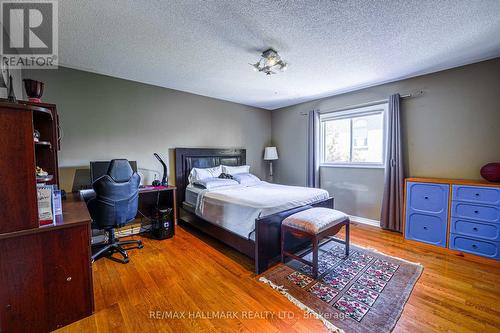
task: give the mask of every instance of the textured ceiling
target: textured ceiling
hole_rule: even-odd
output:
[[[273,109],[385,82],[466,64],[500,55],[500,0],[403,0],[399,1],[367,0],[323,1],[195,0],[162,1],[158,0],[59,0],[59,53],[61,65],[264,108]],[[254,72],[248,64],[257,60],[260,52],[270,47],[275,48],[290,65],[287,72],[270,77]]]

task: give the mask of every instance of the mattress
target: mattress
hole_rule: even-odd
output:
[[[194,207],[196,206],[199,193],[203,191],[204,189],[190,185],[189,184],[186,188],[185,195],[185,201]]]
[[[186,191],[186,201],[189,193],[191,203],[195,194],[197,195],[196,206],[196,214],[205,220],[247,239],[254,239],[255,219],[293,208],[325,200],[329,198],[328,192],[322,189],[280,185],[265,182],[261,182],[252,186],[237,185],[208,190],[190,187]]]

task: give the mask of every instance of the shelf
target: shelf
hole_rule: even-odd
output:
[[[36,144],[34,145],[41,146],[47,146],[51,147],[52,146],[51,142],[45,141],[41,141],[35,142],[37,141],[33,142]]]
[[[37,106],[28,102],[22,101],[17,101],[17,103],[12,103],[5,99],[1,98],[0,99],[0,107],[6,107],[4,108],[23,110],[27,110],[35,112],[39,114],[46,114],[53,118],[52,113],[50,110],[44,107]]]
[[[49,109],[38,107],[31,107],[33,108],[32,111],[37,112],[39,114],[43,114],[48,115],[52,120],[53,116],[52,118],[52,114]]]
[[[57,107],[56,106],[55,104],[42,102],[37,102],[26,100],[19,100],[18,102],[23,104],[33,106],[40,107],[48,109],[53,108]]]
[[[53,175],[47,175],[49,176],[42,177],[36,176],[36,179],[37,183],[43,183],[48,182],[53,180]]]

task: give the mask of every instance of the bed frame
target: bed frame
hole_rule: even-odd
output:
[[[175,148],[176,179],[178,211],[178,218],[180,223],[186,223],[206,233],[255,260],[255,273],[260,274],[266,270],[271,262],[279,258],[280,254],[280,237],[282,220],[288,216],[311,206],[333,208],[333,197],[310,205],[298,207],[261,218],[256,219],[255,240],[247,239],[198,217],[195,213],[195,207],[185,201],[185,190],[188,184],[188,177],[192,168],[207,168],[220,165],[237,166],[246,164],[246,149],[218,149],[196,148]],[[300,248],[307,244],[307,240],[292,237],[287,240],[287,247]]]

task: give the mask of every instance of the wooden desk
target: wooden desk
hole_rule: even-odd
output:
[[[84,202],[80,200],[78,196],[70,194],[67,199],[62,201],[63,209],[63,216],[56,216],[56,224],[53,224],[30,229],[25,229],[18,231],[0,234],[0,240],[9,238],[41,233],[82,225],[89,226],[90,224],[90,216],[87,208]]]
[[[152,211],[156,208],[157,204],[161,208],[173,208],[173,220],[175,225],[177,221],[176,186],[160,186],[156,187],[152,186],[147,186],[139,189],[139,211],[147,216],[152,216]],[[142,216],[139,212],[137,216],[138,217]]]
[[[139,212],[137,213],[136,218],[140,218],[144,215],[148,217],[152,216],[153,211],[157,205],[161,208],[173,208],[174,221],[177,221],[176,188],[175,186],[148,186],[139,188],[139,201],[138,208]],[[95,192],[91,189],[86,189],[84,190],[80,190],[80,196],[76,192],[71,195],[75,195],[76,200],[82,200],[83,197],[86,202],[95,197]]]
[[[0,234],[0,280],[2,284],[0,291],[0,332],[49,332],[92,314],[94,309],[91,265],[90,258],[90,217],[85,203],[70,195],[63,203],[63,215],[57,219],[56,224],[47,226]]]

